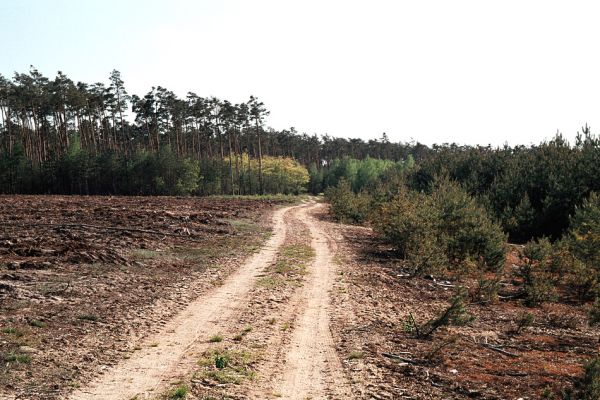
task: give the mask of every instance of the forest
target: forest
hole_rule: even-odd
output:
[[[307,183],[305,167],[314,166],[318,168],[329,161],[344,156],[363,158],[367,156],[399,160],[406,157],[409,151],[418,152],[426,148],[421,145],[412,146],[391,143],[384,134],[380,140],[343,139],[299,133],[293,128],[278,131],[265,127],[265,118],[270,113],[263,103],[251,95],[247,102],[236,104],[213,97],[205,98],[190,92],[182,99],[164,87],[156,86],[143,96],[129,95],[119,72],[112,70],[107,84],[75,82],[60,72],[51,80],[32,67],[28,73],[17,73],[10,79],[0,76],[0,193],[149,195],[166,194],[227,194],[296,193],[304,189]]]

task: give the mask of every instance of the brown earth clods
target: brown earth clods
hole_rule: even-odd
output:
[[[152,197],[0,196],[0,358],[0,398],[3,392],[19,398],[60,398],[66,392],[85,383],[98,373],[136,351],[135,343],[162,325],[185,304],[221,281],[249,254],[256,250],[269,233],[268,216],[276,203],[270,200]]]

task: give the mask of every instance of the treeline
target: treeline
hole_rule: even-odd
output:
[[[278,186],[263,181],[263,156],[293,158],[305,166],[321,166],[331,160],[344,156],[363,158],[368,156],[399,161],[412,152],[420,153],[426,151],[426,146],[391,143],[384,134],[380,140],[343,139],[299,133],[293,128],[277,131],[265,127],[265,118],[269,113],[262,102],[251,96],[247,102],[235,104],[214,97],[206,98],[190,92],[182,99],[164,87],[154,87],[143,96],[128,94],[119,71],[110,73],[108,84],[75,82],[60,72],[51,80],[32,67],[29,73],[16,73],[11,80],[0,77],[0,193],[100,193],[125,194],[135,192],[154,194],[162,190],[153,191],[122,183],[122,176],[131,176],[131,164],[138,165],[141,159],[153,159],[152,164],[176,160],[184,170],[197,161],[204,184],[211,187],[208,191],[228,194],[263,193]],[[69,169],[74,150],[92,170],[83,177],[85,184],[71,183],[69,176],[80,174]],[[253,182],[255,172],[242,171],[243,157],[249,160],[248,169],[256,170],[257,182]],[[120,170],[107,175],[99,172],[106,168],[114,169],[117,164]],[[154,182],[164,177],[158,174],[144,178]],[[156,168],[170,171],[175,168],[171,165],[164,165]],[[104,182],[107,176],[116,178],[115,182]],[[161,152],[168,152],[170,157],[161,156]],[[257,159],[257,167],[250,165]]]
[[[366,185],[361,182],[360,187],[353,183],[357,176],[353,165],[357,160],[337,160],[312,179],[322,183],[321,187],[335,186],[339,175],[351,183],[352,188],[357,194],[366,186],[369,192],[376,190],[394,192],[400,184],[413,191],[430,193],[436,182],[443,179],[458,183],[463,190],[487,210],[491,218],[498,222],[513,242],[523,243],[533,238],[545,236],[555,239],[559,238],[569,226],[569,218],[591,193],[600,191],[600,138],[592,134],[588,127],[584,127],[572,146],[560,134],[549,141],[530,147],[523,146],[495,148],[448,145],[434,146],[421,154],[416,163],[409,163],[414,167],[402,174],[379,174]],[[311,186],[318,186],[311,180]]]
[[[340,220],[356,223],[369,223],[406,261],[406,268],[415,274],[451,275],[456,276],[472,272],[498,272],[503,268],[507,239],[526,243],[524,254],[527,264],[519,270],[519,279],[524,282],[523,296],[528,304],[535,305],[558,297],[560,293],[570,300],[589,300],[600,296],[600,196],[596,193],[600,188],[600,141],[586,126],[572,147],[560,136],[537,146],[495,149],[478,147],[437,146],[419,162],[390,163],[344,159],[334,162],[327,171],[322,172],[323,177],[334,176],[331,180],[323,178],[320,182],[332,182],[325,191],[333,213]],[[361,169],[376,170],[365,183],[356,177]]]

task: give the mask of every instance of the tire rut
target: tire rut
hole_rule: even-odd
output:
[[[69,398],[73,400],[116,400],[136,398],[141,400],[156,396],[169,380],[186,374],[188,368],[193,368],[192,356],[207,346],[206,341],[209,336],[217,332],[227,330],[234,316],[243,306],[251,289],[256,282],[257,276],[262,270],[276,259],[279,247],[284,243],[287,228],[284,222],[284,213],[297,208],[301,209],[307,206],[295,206],[277,210],[273,216],[273,234],[261,251],[253,256],[233,274],[226,279],[223,284],[192,302],[185,309],[166,324],[162,331],[145,340],[140,351],[136,352],[130,359],[124,360],[108,370],[85,388],[76,390]]]
[[[332,249],[336,244],[319,225],[320,224],[309,211],[319,210],[324,205],[318,204],[312,207],[299,210],[299,214],[310,230],[311,236],[311,245],[315,251],[315,258],[308,272],[308,277],[299,296],[300,309],[295,323],[283,370],[275,381],[279,382],[272,391],[283,399],[328,399],[353,398],[343,371],[340,360],[335,349],[330,329],[330,311],[331,304],[330,293],[335,275],[335,266]]]

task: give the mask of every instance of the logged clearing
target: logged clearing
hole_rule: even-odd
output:
[[[330,219],[327,205],[310,199],[287,205],[282,201],[221,198],[162,198],[3,196],[0,205],[0,302],[1,399],[354,399],[537,398],[571,384],[582,372],[582,362],[597,353],[597,331],[585,325],[586,310],[577,305],[549,304],[539,308],[525,308],[515,295],[519,282],[500,280],[499,302],[478,301],[476,277],[463,280],[473,300],[467,310],[476,318],[465,326],[444,326],[426,338],[414,331],[445,310],[456,288],[456,283],[408,275],[392,251],[367,228],[337,224]],[[512,249],[505,267],[508,271],[520,262],[518,249]]]

